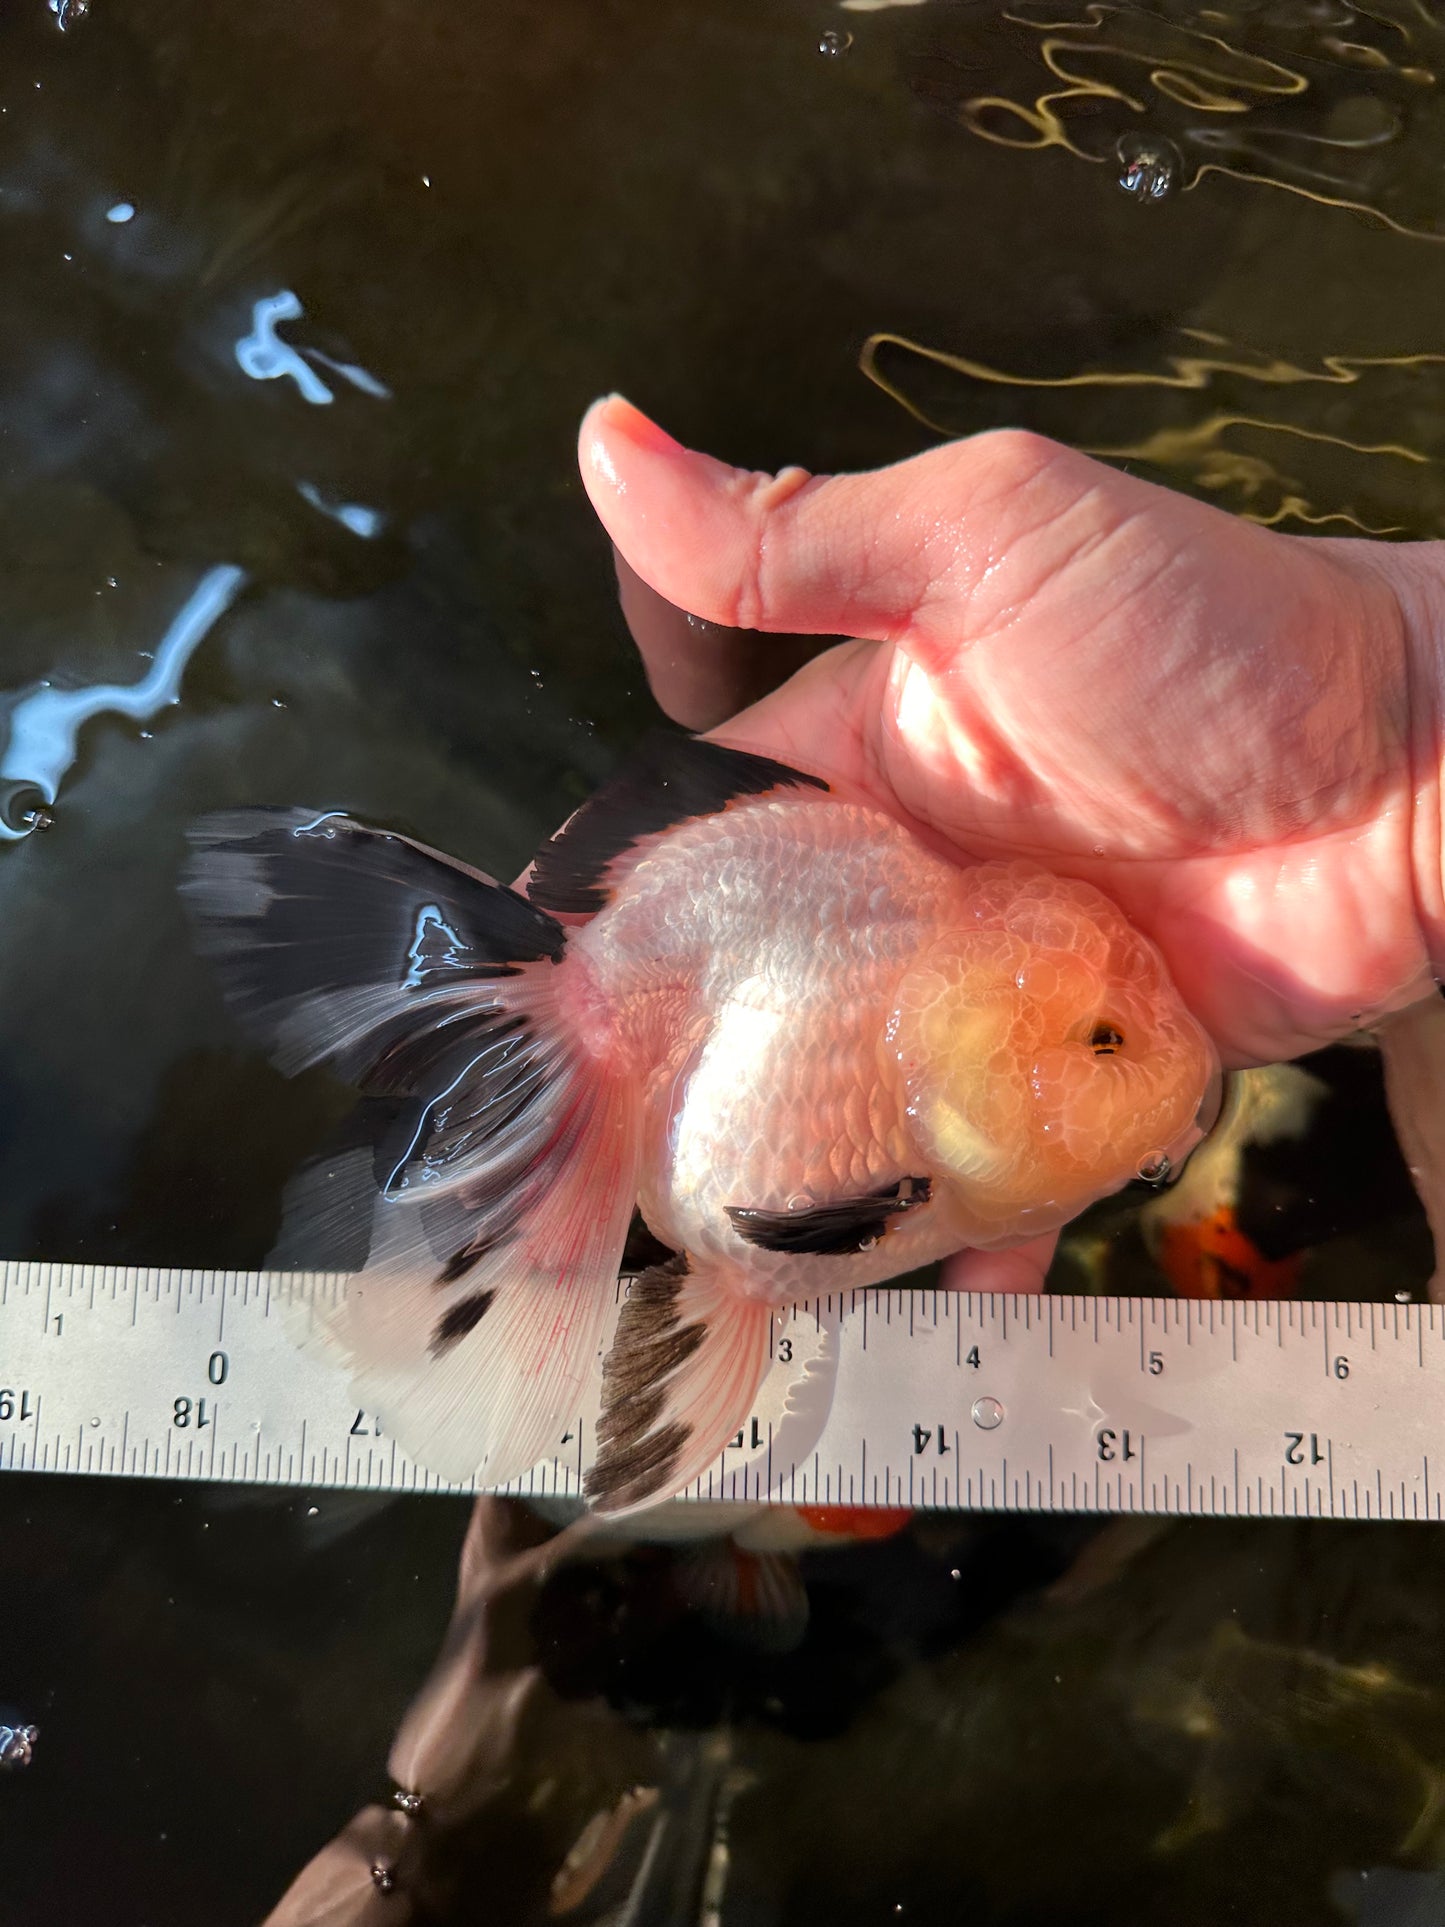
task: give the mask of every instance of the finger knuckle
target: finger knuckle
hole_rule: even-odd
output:
[[[967,443],[976,486],[979,493],[1000,501],[1030,491],[1056,474],[1068,457],[1068,451],[1034,431],[1018,428],[1001,428],[982,432]]]

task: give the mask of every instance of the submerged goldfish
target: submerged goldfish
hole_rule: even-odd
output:
[[[340,1336],[368,1401],[418,1461],[445,1476],[500,1483],[551,1457],[580,1408],[613,1314],[619,1263],[634,1210],[674,1256],[636,1278],[607,1345],[589,1498],[616,1511],[672,1495],[701,1475],[747,1418],[786,1307],[796,1298],[875,1283],[964,1247],[998,1247],[1057,1227],[1097,1197],[1187,1154],[1216,1068],[1213,1048],[1172,987],[1157,952],[1096,889],[1019,862],[960,865],[932,853],[898,820],[768,758],[694,739],[658,738],[637,769],[599,791],[541,850],[522,894],[410,840],[329,812],[239,810],[201,824],[186,895],[236,1004],[288,1072],[327,1060],[369,1095],[398,1099],[401,1113],[360,1176],[342,1162],[321,1169],[309,1208],[338,1224],[375,1209],[369,1262],[349,1287]]]

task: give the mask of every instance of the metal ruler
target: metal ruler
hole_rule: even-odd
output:
[[[690,1497],[828,1504],[1225,1515],[1440,1519],[1445,1501],[1445,1309],[1419,1304],[1266,1303],[905,1292],[878,1286],[798,1307],[749,1422]],[[344,1288],[334,1277],[7,1263],[0,1267],[0,1469],[387,1491],[460,1491],[414,1465],[351,1395],[344,1370],[295,1344],[296,1307]],[[591,1420],[581,1411],[552,1458],[509,1489],[528,1496],[577,1496],[590,1452]],[[809,1356],[815,1366],[812,1401],[786,1397]]]

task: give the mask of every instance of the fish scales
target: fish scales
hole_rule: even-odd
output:
[[[598,997],[617,1013],[615,1032],[623,1048],[657,1067],[647,1121],[643,1213],[656,1236],[677,1248],[728,1256],[745,1268],[752,1288],[782,1304],[810,1273],[809,1259],[754,1249],[736,1234],[725,1213],[729,1204],[793,1210],[853,1191],[872,1191],[923,1167],[897,1065],[859,1040],[881,1040],[899,972],[966,903],[965,873],[928,853],[894,820],[858,806],[792,797],[744,804],[678,829],[613,873],[615,896],[571,944]],[[845,1269],[861,1280],[897,1268],[900,1244],[887,1255],[860,1253]],[[684,994],[657,998],[656,975],[669,969],[692,979]],[[931,1238],[899,1229],[893,1239],[918,1244],[924,1263],[948,1233],[934,1226]]]
[[[351,1363],[356,1397],[419,1462],[449,1479],[518,1477],[570,1438],[602,1354],[601,1402],[585,1489],[595,1505],[624,1513],[688,1487],[744,1425],[793,1299],[877,1282],[965,1246],[1004,1246],[1052,1229],[1136,1172],[1183,1158],[1207,1125],[1218,1062],[1150,945],[1097,890],[1022,863],[950,862],[926,849],[904,824],[770,758],[708,742],[659,738],[538,852],[525,895],[420,845],[331,811],[229,811],[198,826],[186,897],[240,1016],[289,1072],[328,1060],[379,1105],[372,1144],[322,1159],[299,1194],[292,1250],[371,1215],[370,1254],[322,1332]],[[669,1254],[640,1272],[618,1308],[615,1286],[635,1208]]]

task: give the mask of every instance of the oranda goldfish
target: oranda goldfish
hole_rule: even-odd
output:
[[[374,1208],[370,1259],[348,1290],[341,1337],[366,1400],[418,1461],[445,1476],[504,1482],[557,1451],[605,1346],[597,1456],[585,1486],[597,1506],[619,1511],[683,1491],[746,1420],[787,1305],[799,1297],[872,1284],[966,1246],[997,1247],[1048,1231],[1143,1170],[1157,1173],[1192,1149],[1217,1068],[1213,1048],[1172,987],[1158,953],[1096,889],[1019,862],[956,863],[934,853],[894,817],[772,759],[697,739],[657,738],[635,769],[602,789],[541,849],[523,891],[340,812],[237,810],[200,824],[186,895],[238,1008],[288,1072],[324,1061],[399,1112],[358,1188],[341,1162],[322,1168],[311,1207],[340,1221]],[[642,1272],[613,1324],[618,1269],[634,1208],[673,1257]]]

